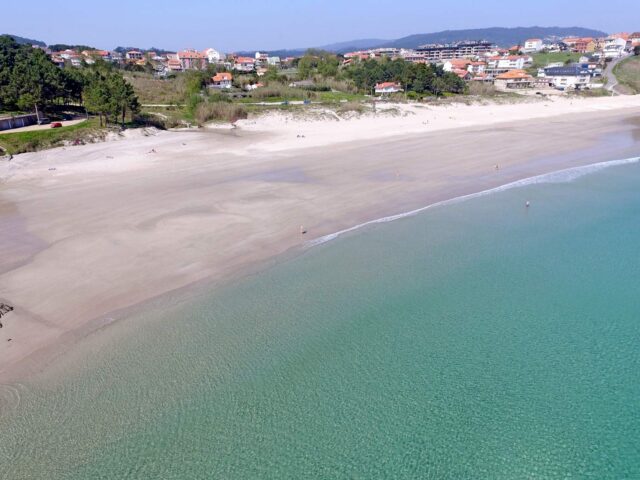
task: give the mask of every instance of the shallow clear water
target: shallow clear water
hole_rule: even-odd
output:
[[[3,389],[11,410],[0,417],[0,478],[94,479],[289,478],[640,478],[640,163],[605,169],[566,183],[538,183],[431,209],[416,216],[352,232],[236,284],[197,297],[167,299],[153,309],[89,337],[73,354],[63,357],[33,383]]]

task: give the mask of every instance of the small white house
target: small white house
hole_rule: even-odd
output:
[[[395,82],[383,82],[375,85],[375,94],[388,94],[401,92],[403,91],[402,87],[399,83]]]
[[[213,48],[209,48],[203,51],[204,56],[207,58],[208,63],[213,64],[219,64],[222,58],[221,55],[218,51]]]
[[[253,72],[255,69],[255,65],[256,63],[254,58],[248,57],[237,57],[234,64],[234,69],[240,72]]]
[[[225,72],[221,72],[212,77],[211,88],[224,89],[229,89],[232,87],[232,83],[233,77],[231,73]]]
[[[527,39],[524,44],[523,52],[528,53],[532,53],[537,52],[543,49],[543,43],[542,39],[536,39],[538,38],[534,39]]]

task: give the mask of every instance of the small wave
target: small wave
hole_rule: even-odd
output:
[[[440,206],[453,204],[480,197],[512,189],[536,184],[561,183],[569,183],[579,178],[602,170],[611,167],[636,163],[640,162],[640,156],[626,159],[601,162],[593,164],[560,170],[519,180],[486,190],[441,201],[409,211],[368,221],[343,230],[332,233],[307,242],[308,247],[320,245],[335,239],[342,235],[373,224],[385,223],[412,216],[432,208]]]
[[[16,386],[0,384],[0,416],[4,415],[17,410],[21,400],[21,392],[24,388],[24,386],[20,384],[14,385]]]

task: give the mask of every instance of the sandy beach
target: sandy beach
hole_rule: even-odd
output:
[[[509,105],[396,106],[393,113],[380,106],[376,115],[352,120],[319,113],[320,120],[306,120],[282,113],[240,122],[235,129],[209,128],[178,132],[132,132],[114,141],[20,155],[0,164],[0,300],[16,308],[2,319],[0,334],[0,381],[12,381],[44,366],[53,352],[63,351],[92,329],[109,322],[115,312],[200,281],[221,281],[246,272],[283,253],[303,248],[312,240],[364,222],[559,169],[640,155],[640,95],[570,100],[561,98]]]

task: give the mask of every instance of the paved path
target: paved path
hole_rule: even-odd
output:
[[[614,93],[621,94],[616,88],[619,83],[613,72],[613,70],[617,64],[629,57],[625,56],[617,59],[612,60],[607,66],[603,72],[603,77],[607,79],[606,89]]]
[[[51,129],[51,124],[45,124],[43,125],[33,125],[25,127],[18,128],[0,131],[0,135],[3,134],[17,133],[22,132],[38,130],[42,130]],[[86,121],[85,118],[78,119],[58,122],[64,127],[74,125]]]

